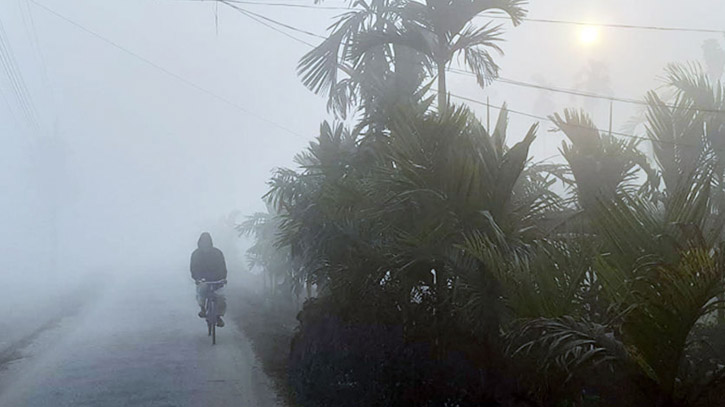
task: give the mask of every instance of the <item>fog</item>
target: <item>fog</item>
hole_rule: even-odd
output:
[[[237,236],[231,227],[247,215],[266,208],[261,198],[268,190],[267,182],[273,168],[293,166],[293,157],[316,136],[321,120],[330,119],[325,98],[314,94],[302,85],[295,68],[308,47],[224,5],[208,1],[168,0],[0,0],[1,40],[0,103],[0,275],[11,293],[0,300],[3,309],[14,309],[0,329],[20,319],[41,319],[48,308],[89,280],[100,287],[112,280],[142,279],[149,274],[165,274],[169,278],[188,279],[189,257],[201,232],[209,230],[228,258],[231,279],[247,270],[244,253],[250,242]],[[601,27],[597,43],[586,47],[580,40],[581,26],[530,21],[516,27],[505,21],[504,55],[497,56],[502,78],[639,100],[647,90],[661,86],[659,79],[667,62],[703,61],[702,41],[714,38],[724,45],[725,39],[719,34]],[[530,0],[529,18],[647,26],[724,29],[721,0],[698,0],[685,3],[672,0]],[[601,129],[609,127],[609,102],[497,82],[482,90],[472,78],[451,73],[448,80],[451,93],[519,111],[543,117],[571,106],[588,109]],[[243,7],[306,31],[323,35],[340,10],[279,7],[249,4]],[[563,137],[544,121],[532,149],[533,160],[563,160],[557,154]],[[612,117],[614,130],[631,134],[643,110],[636,105],[615,102]],[[512,142],[521,140],[530,125],[541,120],[512,113],[508,134]],[[487,107],[468,103],[482,119],[487,117]],[[290,34],[316,44],[321,39],[296,32]],[[344,6],[348,2],[328,0],[322,6]],[[7,332],[0,332],[0,342],[9,341]],[[313,5],[313,0],[288,2]],[[601,75],[590,75],[594,66]]]
[[[36,112],[37,129],[24,117],[6,71],[2,79],[5,104],[1,110],[2,158],[2,270],[12,277],[58,276],[111,269],[121,273],[173,264],[181,273],[199,232],[210,228],[234,211],[247,214],[264,208],[260,198],[266,191],[265,181],[274,167],[291,165],[291,158],[313,138],[321,120],[326,117],[325,101],[302,87],[294,68],[308,48],[222,5],[175,0],[109,2],[87,1],[47,1],[40,3],[5,0],[0,9],[9,55],[26,87],[25,97]],[[715,34],[603,29],[597,46],[583,47],[577,39],[579,27],[531,22],[506,31],[503,56],[499,58],[503,77],[529,82],[542,78],[546,84],[576,89],[577,77],[593,60],[604,64],[612,96],[638,98],[647,90],[658,86],[657,77],[668,62],[702,60],[701,43]],[[720,16],[706,11],[718,7],[718,0],[692,2],[685,8],[678,2],[646,1],[564,1],[530,2],[530,16],[592,22],[685,27],[720,27]],[[544,116],[552,112],[537,111],[536,101],[544,92],[501,83],[481,90],[473,78],[451,75],[451,92],[485,101]],[[321,35],[339,10],[249,7],[256,11]],[[565,107],[592,106],[591,99],[548,93],[543,96],[557,111]],[[542,159],[556,154],[561,137],[547,134],[534,143],[534,156]],[[634,105],[617,104],[614,114],[615,130],[623,127],[637,112]],[[510,133],[513,140],[536,119],[512,116]],[[607,127],[607,102],[594,103],[596,118],[601,128]],[[62,19],[38,4],[46,6],[77,24]],[[476,108],[484,116],[485,106]]]

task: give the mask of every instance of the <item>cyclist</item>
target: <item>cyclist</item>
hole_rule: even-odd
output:
[[[224,315],[226,308],[226,303],[224,295],[215,287],[211,287],[207,284],[200,284],[201,280],[208,281],[214,281],[225,280],[227,276],[227,270],[225,260],[222,251],[213,246],[212,239],[208,232],[205,232],[200,235],[198,242],[198,248],[192,253],[191,257],[190,266],[191,276],[197,284],[197,293],[196,297],[201,309],[198,315],[202,318],[206,318],[205,299],[210,295],[216,295],[217,311],[218,315],[217,322],[217,327],[224,327],[224,322],[221,317]]]

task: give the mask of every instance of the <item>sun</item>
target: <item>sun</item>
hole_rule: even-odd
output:
[[[579,35],[579,39],[582,44],[586,46],[592,45],[598,42],[600,36],[599,27],[595,26],[585,26],[581,28]]]

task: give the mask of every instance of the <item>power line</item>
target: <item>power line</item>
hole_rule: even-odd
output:
[[[41,72],[44,85],[47,90],[47,93],[49,104],[53,108],[55,120],[57,121],[57,110],[55,104],[55,95],[54,88],[49,78],[47,65],[45,56],[38,37],[34,16],[29,0],[24,0],[23,3],[28,14],[32,39],[33,44],[41,64],[42,71]]]
[[[696,145],[671,141],[653,139],[648,137],[636,136],[631,134],[613,131],[607,132],[621,137],[656,143],[688,147],[698,147]],[[549,122],[556,125],[556,123],[550,118],[525,112],[508,108],[507,106],[504,110],[518,115],[535,119]],[[497,106],[471,98],[466,97],[454,94],[449,92],[449,95],[455,98],[479,105],[486,106],[499,110],[503,110],[504,106]],[[594,130],[594,128],[582,125],[568,124],[568,126],[589,130]],[[725,152],[725,149],[717,149],[715,150]],[[432,91],[433,93],[437,93],[436,91]]]
[[[112,46],[179,81],[228,105],[238,110],[283,130],[298,137],[305,138],[304,136],[280,124],[248,110],[234,102],[207,89],[185,78],[126,48],[111,40],[106,38],[40,3],[35,0],[28,0],[37,6],[83,31]]]
[[[590,98],[613,101],[644,106],[650,106],[647,102],[640,100],[629,98],[610,96],[575,90],[542,85],[534,84],[522,81],[500,77],[494,79],[495,81],[509,84],[517,86],[531,88],[553,92],[561,93]],[[670,104],[663,103],[663,106],[674,109],[682,109],[690,111],[695,111],[711,113],[725,113],[725,110],[697,108],[691,107],[685,108]],[[475,77],[475,74],[464,70],[450,68],[448,71],[467,76]]]
[[[225,0],[226,2],[239,4],[259,6],[281,7],[294,8],[308,9],[323,10],[348,11],[352,9],[350,7],[338,6],[327,6],[319,5],[299,4],[279,3],[269,2],[258,2],[242,0]],[[193,0],[196,1],[201,1],[199,0]],[[216,1],[221,1],[219,0],[213,0]]]
[[[0,65],[2,65],[8,79],[10,85],[10,89],[14,95],[17,102],[17,106],[21,111],[25,118],[30,124],[27,111],[27,106],[24,101],[22,93],[16,80],[15,74],[11,65],[10,60],[7,56],[8,52],[4,44],[4,40],[0,35]],[[8,106],[12,108],[12,104]]]
[[[595,23],[578,21],[547,19],[523,18],[523,20],[536,23],[559,24],[565,25],[588,26],[594,26],[607,28],[624,29],[646,30],[678,32],[705,33],[725,34],[725,30],[721,30],[697,28],[675,27],[653,26],[627,24],[607,23]],[[509,19],[505,17],[491,17],[494,18],[498,18]]]
[[[708,33],[725,34],[725,30],[708,29],[704,28],[678,27],[655,26],[630,24],[610,23],[599,23],[569,20],[533,18],[525,18],[521,20],[536,23],[583,26],[594,26],[608,28],[634,30],[666,31],[673,32]],[[341,10],[351,10],[350,7],[295,4],[279,2],[272,3],[241,0],[212,0],[258,6],[282,7],[316,9]],[[511,19],[505,16],[489,15],[480,15],[479,18],[485,18],[509,20]],[[202,0],[191,0],[194,1],[204,1]]]
[[[328,38],[322,35],[292,26],[270,18],[261,14],[240,7],[235,4],[258,5],[268,5],[285,6],[307,8],[317,8],[317,6],[292,5],[276,3],[260,3],[238,0],[211,0],[216,4],[222,3],[255,21],[277,32],[286,36],[291,39],[314,48],[314,45],[299,38],[293,36],[270,25],[271,24],[296,32],[320,39],[325,39]],[[176,0],[177,1],[206,2],[210,0]]]
[[[46,82],[49,82],[47,75],[47,65],[45,61],[45,57],[41,47],[37,32],[35,21],[30,4],[29,0],[25,0],[24,4],[26,8],[30,22],[30,28],[35,49],[41,62],[43,70],[43,75]]]
[[[647,102],[631,98],[616,97],[575,90],[534,84],[516,80],[504,78],[497,78],[496,81],[518,86],[526,87],[578,96],[619,102],[644,106],[649,106]],[[242,0],[212,0],[218,2],[222,2],[253,19],[255,16],[288,29],[316,37],[325,39],[325,37],[282,23],[268,17],[237,7],[229,3],[235,3],[261,5],[293,6],[306,6],[281,3],[260,3]],[[683,110],[713,113],[725,113],[725,110],[697,108],[688,107]],[[260,21],[255,19],[255,20],[296,41],[301,42],[308,46],[313,47],[315,46],[298,38],[269,26]],[[448,71],[464,75],[475,76],[473,73],[452,68]],[[670,104],[664,103],[663,106],[674,109],[683,109],[681,107]],[[308,8],[315,8],[319,6],[306,5]],[[193,1],[205,1],[203,0],[190,0]]]
[[[532,88],[554,92],[563,93],[572,95],[600,99],[611,100],[615,100],[629,103],[644,104],[647,103],[634,99],[618,98],[610,96],[575,90],[561,88],[557,88],[550,86],[541,85],[500,77],[498,77],[493,79],[493,80],[514,85]],[[476,77],[475,73],[455,68],[449,68],[448,71],[459,74],[472,77]]]
[[[325,39],[326,37],[297,28],[280,22],[257,13],[251,12],[228,2],[224,0],[215,0],[215,1],[221,2],[244,15],[271,29],[307,46],[314,47],[314,45],[308,42],[276,28],[268,23],[274,24],[293,31],[319,38]]]
[[[314,45],[302,39],[296,37],[275,27],[272,25],[246,12],[245,10],[234,7],[230,5],[230,7],[234,8],[243,15],[281,34],[295,41],[303,44],[310,47],[314,47]]]
[[[0,21],[0,60],[6,73],[13,91],[17,100],[20,109],[31,128],[37,131],[37,121],[33,104],[30,98],[22,76],[19,72],[11,45],[4,40],[8,38],[1,20]]]
[[[627,98],[602,95],[593,93],[534,84],[516,80],[504,78],[496,78],[497,81],[517,86],[533,88],[578,96],[619,102],[644,106],[648,106],[647,102],[631,98]],[[243,0],[213,0],[224,3],[251,18],[257,16],[266,20],[284,27],[288,29],[321,38],[326,38],[277,21],[265,16],[237,7],[228,3],[238,3],[262,5],[268,4],[251,2]],[[694,108],[685,108],[685,110],[713,113],[725,113],[725,110]],[[313,45],[289,34],[270,27],[296,41],[301,42],[308,46],[313,47]],[[452,68],[448,71],[464,75],[475,76],[473,73]],[[677,106],[665,103],[664,106],[670,108],[682,108]],[[281,6],[289,4],[273,3]],[[318,6],[307,6],[313,8]],[[200,0],[191,0],[194,1],[202,1]]]
[[[8,108],[9,112],[12,117],[14,122],[20,127],[22,125],[20,120],[18,118],[14,111],[9,99],[4,91],[4,89],[0,88],[0,94],[2,97]]]
[[[247,10],[241,8],[232,4],[232,3],[227,0],[216,0],[217,2],[221,2],[233,8],[248,14],[250,14],[273,24],[278,25],[291,30],[297,32],[310,36],[321,39],[326,39],[327,37],[308,31],[280,22],[257,13]]]
[[[672,141],[657,140],[647,137],[637,136],[621,132],[611,131],[609,134],[615,135],[627,138],[664,144],[677,145],[688,147],[697,147],[697,146],[685,143],[681,143]],[[505,109],[509,112],[519,115],[535,119],[550,122],[556,125],[556,123],[550,118],[529,113],[508,108]],[[454,94],[449,92],[449,95],[456,98],[480,105],[492,107],[499,110],[503,110],[503,107],[489,104],[470,98]],[[589,130],[593,129],[590,127],[580,125],[570,124],[570,126]],[[225,2],[228,0],[215,0]],[[437,93],[436,91],[432,91],[433,93]],[[719,151],[725,151],[725,150],[716,150]],[[313,45],[309,44],[307,45],[311,46]]]
[[[17,101],[18,106],[24,116],[31,130],[37,132],[40,128],[37,118],[37,112],[31,99],[26,85],[17,65],[12,49],[5,39],[8,38],[3,25],[2,20],[0,20],[0,65],[2,65],[6,73],[12,89]]]

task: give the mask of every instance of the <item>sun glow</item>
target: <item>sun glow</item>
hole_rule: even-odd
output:
[[[584,26],[580,31],[579,35],[579,39],[582,44],[586,46],[590,46],[598,42],[600,36],[599,27],[595,26]]]

